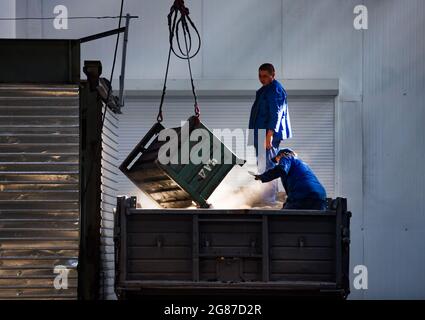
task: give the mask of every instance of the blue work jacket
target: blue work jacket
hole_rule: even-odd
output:
[[[326,200],[326,193],[325,189],[309,166],[300,159],[296,157],[282,157],[277,165],[273,168],[265,172],[259,176],[262,182],[268,182],[280,177],[286,192],[288,202],[295,202],[300,200],[309,199]]]
[[[251,110],[249,125],[249,129],[256,129],[255,133],[260,129],[273,130],[274,132],[273,141],[279,141],[291,138],[292,134],[287,99],[287,94],[284,88],[277,80],[273,80],[271,83],[257,90],[256,94],[256,98]]]

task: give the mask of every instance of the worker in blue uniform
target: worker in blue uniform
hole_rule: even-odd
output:
[[[263,172],[267,170],[272,169],[275,165],[272,160],[277,154],[281,141],[292,137],[292,133],[287,100],[287,94],[281,83],[275,79],[275,69],[272,64],[268,63],[259,66],[259,79],[262,86],[256,93],[256,98],[251,110],[249,124],[249,129],[253,129],[253,139],[257,160],[257,168],[258,172]],[[272,181],[266,185],[263,195],[263,203],[269,205],[275,204],[277,199],[278,181]]]
[[[325,189],[311,169],[307,164],[297,157],[297,156],[290,148],[286,148],[279,151],[273,160],[277,165],[273,168],[260,175],[255,176],[255,180],[261,180],[263,183],[275,180],[280,177],[287,195],[287,200],[282,209],[326,210],[326,193]]]

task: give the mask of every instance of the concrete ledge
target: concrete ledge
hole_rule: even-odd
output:
[[[211,96],[248,97],[255,95],[255,91],[261,86],[257,79],[239,80],[200,79],[194,79],[198,96]],[[297,96],[339,96],[339,79],[288,79],[280,80],[284,85],[288,95]],[[157,97],[161,95],[163,83],[163,79],[128,79],[125,83],[126,91],[126,98],[153,97]],[[170,79],[167,83],[167,96],[186,96],[191,95],[191,88],[189,79]],[[114,88],[118,89],[118,81],[113,81]]]

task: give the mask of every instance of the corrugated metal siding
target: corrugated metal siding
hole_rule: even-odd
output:
[[[118,126],[119,120],[118,115],[113,113],[108,109],[104,123],[102,135],[102,157],[101,188],[102,192],[101,205],[101,214],[102,218],[101,223],[101,277],[100,281],[101,291],[101,298],[106,299],[116,299],[114,291],[114,246],[113,242],[114,210],[116,206],[116,200],[118,188],[117,176],[118,174]]]
[[[363,112],[364,144],[363,148],[364,160],[364,263],[369,269],[369,289],[365,293],[366,298],[392,299],[396,298],[409,299],[425,299],[425,168],[424,164],[425,154],[425,37],[425,0],[400,1],[396,0],[380,1],[366,0],[365,4],[369,9],[369,29],[364,34],[364,99]]]
[[[6,86],[1,85],[0,90],[0,280],[0,299],[52,298],[77,298],[77,272],[79,240],[79,103],[77,86],[30,86],[26,85]],[[53,285],[53,280],[58,275],[54,273],[54,266],[63,265],[70,269],[68,290],[56,290]]]
[[[289,102],[289,107],[294,133],[294,138],[283,143],[282,146],[289,146],[294,148],[304,160],[308,162],[326,187],[329,196],[334,196],[335,141],[334,136],[334,97],[328,97],[292,97]],[[246,130],[253,97],[208,97],[200,100],[202,121],[211,129],[234,129],[238,128]],[[126,109],[120,120],[119,137],[120,163],[125,158],[156,121],[158,99],[147,99],[130,100],[127,104]],[[164,109],[164,126],[176,126],[193,114],[193,103],[191,99],[179,98],[173,98],[165,102]],[[119,177],[119,189],[121,194],[132,195],[138,195],[142,202],[151,202],[120,172]],[[244,155],[244,145],[234,143],[233,150],[239,157],[246,159],[251,163],[255,163],[255,156],[252,146]],[[241,186],[245,184],[249,175],[241,175],[236,168],[225,180],[232,180],[232,186]],[[252,170],[251,166],[245,165],[247,169]],[[230,147],[230,143],[224,142]]]

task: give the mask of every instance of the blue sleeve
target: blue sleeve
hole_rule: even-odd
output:
[[[282,157],[280,161],[278,166],[280,166],[287,176],[291,167],[292,162],[290,158],[284,157]]]
[[[284,172],[281,167],[282,166],[278,165],[273,168],[267,171],[260,175],[260,179],[263,183],[272,181],[273,180],[277,178],[281,177],[281,175],[285,173]]]
[[[269,108],[269,115],[268,120],[267,129],[272,130],[278,132],[280,128],[280,122],[283,116],[284,110],[284,106],[285,92],[279,92],[277,87],[273,87],[267,94],[267,100]]]

